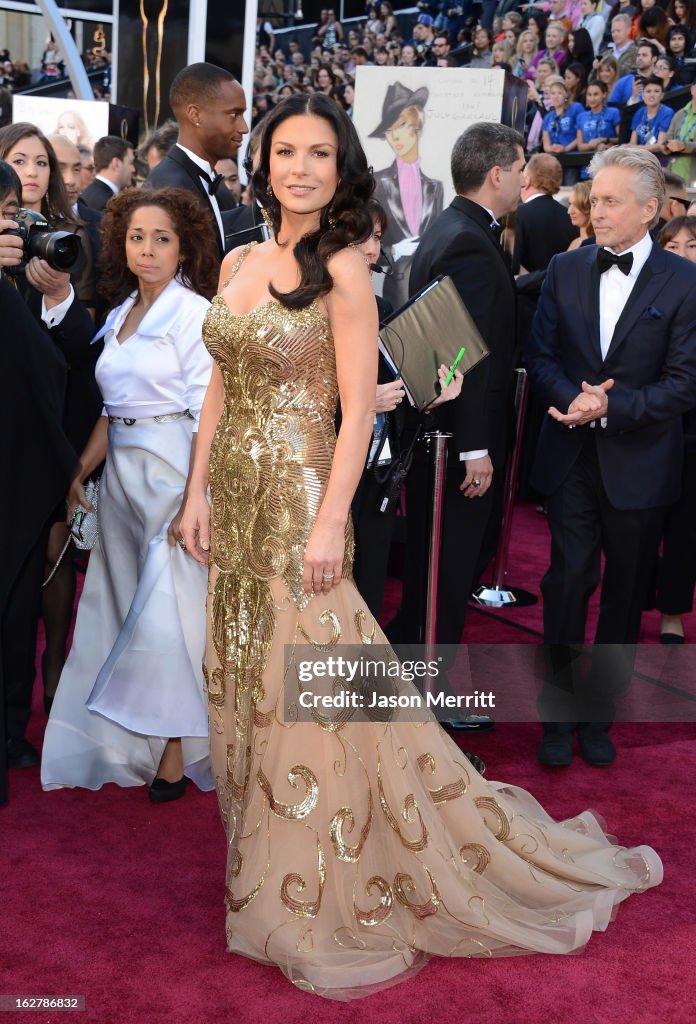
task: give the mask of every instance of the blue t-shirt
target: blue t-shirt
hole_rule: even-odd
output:
[[[623,105],[629,102],[633,90],[634,78],[634,74],[628,74],[619,78],[609,96],[608,102]]]
[[[665,105],[660,105],[655,115],[648,121],[648,112],[646,107],[641,108],[634,116],[631,123],[631,130],[637,132],[637,145],[653,144],[657,142],[660,131],[668,131],[674,112],[671,108]]]
[[[577,139],[577,117],[584,111],[580,103],[573,103],[560,117],[553,109],[543,119],[543,130],[548,132],[551,143],[566,146]]]
[[[595,114],[589,110],[585,110],[577,117],[577,129],[581,131],[584,143],[598,138],[616,139],[616,128],[620,123],[621,115],[618,109],[614,107],[606,107],[601,111]],[[588,167],[583,167],[580,178],[585,179],[589,178]]]

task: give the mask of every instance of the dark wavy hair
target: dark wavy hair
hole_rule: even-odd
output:
[[[74,217],[54,150],[47,137],[33,124],[26,122],[17,122],[0,129],[0,159],[6,160],[12,149],[24,138],[36,137],[46,149],[49,165],[49,182],[47,191],[41,202],[41,211],[44,216],[53,226],[62,225],[77,225],[78,221]]]
[[[186,190],[177,188],[145,189],[129,188],[121,191],[110,200],[104,211],[101,226],[102,245],[99,262],[101,269],[100,291],[113,306],[120,305],[138,286],[138,280],[128,267],[125,254],[125,241],[129,223],[134,212],[141,207],[156,206],[165,211],[171,219],[179,241],[181,268],[178,277],[185,286],[209,299],[215,294],[218,274],[217,242],[211,217],[194,194]]]
[[[350,119],[330,97],[320,93],[297,95],[284,100],[264,118],[259,165],[252,180],[254,192],[265,211],[269,214],[276,242],[281,224],[281,206],[275,195],[268,191],[271,146],[274,133],[283,122],[293,116],[312,115],[320,117],[329,123],[337,137],[337,170],[339,182],[331,202],[321,211],[319,229],[299,239],[293,251],[300,268],[301,278],[297,288],[287,293],[280,293],[271,284],[268,289],[274,297],[289,308],[303,308],[331,290],[334,283],[326,264],[333,254],[349,245],[363,242],[373,231],[372,219],[365,205],[375,189],[374,178],[356,131]]]

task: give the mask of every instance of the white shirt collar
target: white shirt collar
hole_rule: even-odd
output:
[[[639,241],[629,248],[620,253],[616,253],[614,249],[606,247],[609,251],[618,255],[622,255],[629,252],[633,254],[633,262],[628,277],[635,280],[650,256],[653,246],[653,241],[648,230],[646,233]]]
[[[543,192],[538,192],[529,196],[522,201],[524,205],[525,204],[530,202],[535,199],[540,197],[543,195],[548,194]]]
[[[495,215],[492,210],[486,207],[482,203],[477,203],[481,208],[485,210],[491,219],[491,228],[500,226],[500,223]]]
[[[140,322],[136,334],[145,337],[165,337],[181,310],[182,292],[189,294],[192,292],[175,277],[163,290]],[[106,343],[118,334],[128,314],[137,300],[138,294],[136,289],[124,302],[109,313],[103,326],[93,339],[93,343],[104,337]]]
[[[194,163],[212,179],[215,175],[215,173],[209,162],[205,160],[197,154],[177,142],[176,144],[188,157]]]
[[[106,178],[101,175],[95,175],[95,179],[100,181],[109,186],[110,189],[116,194],[117,194],[119,190],[117,186],[112,182]]]

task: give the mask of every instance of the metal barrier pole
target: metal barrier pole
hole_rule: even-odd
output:
[[[424,627],[425,661],[434,660],[435,656],[437,624],[437,604],[444,496],[447,465],[447,443],[452,434],[435,431],[424,434],[424,438],[429,454],[429,492],[431,513],[428,546],[428,565],[425,620]],[[433,692],[433,680],[429,675],[424,683],[429,692]]]
[[[520,588],[506,586],[507,564],[512,525],[512,519],[516,493],[518,472],[528,393],[527,371],[523,368],[516,368],[515,375],[514,408],[515,412],[515,443],[508,459],[504,488],[504,501],[501,534],[493,564],[492,582],[481,586],[472,595],[478,604],[498,608],[512,605],[527,606],[537,603],[538,599],[535,595]]]

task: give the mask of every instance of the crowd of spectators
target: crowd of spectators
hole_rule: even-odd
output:
[[[10,52],[7,48],[0,48],[0,126],[9,123],[10,117],[5,118],[5,109],[8,97],[15,93],[21,92],[33,87],[60,82],[68,77],[59,48],[50,40],[42,54],[40,66],[32,69],[26,61],[12,59]],[[100,72],[99,78],[93,84],[94,99],[109,101],[111,88],[111,66],[112,56],[109,51],[95,47],[87,50],[81,55],[87,73]]]
[[[677,150],[667,145],[673,106],[662,102],[668,93],[689,86],[696,76],[696,0],[674,0],[663,8],[657,0],[639,0],[639,8],[629,0],[538,0],[532,3],[484,0],[480,3],[467,0],[456,5],[446,0],[419,0],[417,13],[399,14],[389,2],[366,3],[364,18],[342,25],[333,9],[324,9],[312,38],[278,30],[269,21],[258,18],[256,59],[251,119],[254,126],[281,100],[295,93],[325,92],[352,115],[356,68],[361,65],[502,68],[527,81],[529,89],[526,129],[527,150],[563,153],[591,151],[619,141],[620,111],[635,106],[621,140],[650,146],[665,165],[676,156]],[[682,116],[676,146],[686,142],[690,154],[691,119]],[[565,176],[569,185],[583,172],[571,169]],[[646,116],[643,93],[646,84],[650,108]]]

